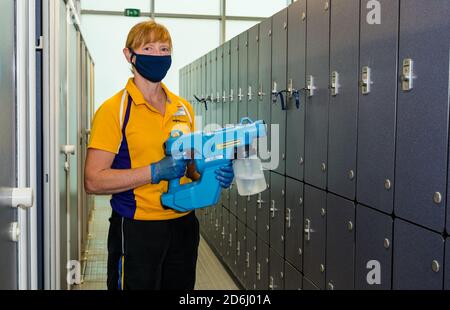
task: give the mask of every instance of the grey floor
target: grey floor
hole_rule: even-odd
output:
[[[84,256],[85,260],[83,266],[82,279],[82,283],[73,288],[79,290],[106,290],[107,254],[107,238],[109,223],[108,219],[111,212],[109,204],[109,197],[103,196],[98,196],[95,201],[95,207],[89,223],[89,234],[88,249]],[[238,287],[203,238],[201,238],[199,249],[199,255],[197,265],[197,278],[195,290],[237,290]]]

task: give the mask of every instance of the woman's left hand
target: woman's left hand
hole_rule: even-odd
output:
[[[234,178],[234,173],[233,168],[231,162],[227,165],[221,166],[220,168],[215,171],[216,175],[216,179],[220,182],[220,186],[223,188],[229,188]]]

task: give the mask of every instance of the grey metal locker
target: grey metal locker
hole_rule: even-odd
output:
[[[248,198],[246,209],[247,210],[246,215],[246,225],[247,225],[249,229],[255,232],[257,231],[257,207],[258,195],[254,195],[249,197]]]
[[[238,202],[238,194],[236,182],[234,179],[233,182],[229,189],[230,194],[229,209],[231,213],[232,214],[236,216],[237,216]]]
[[[311,281],[304,276],[303,278],[302,289],[305,290],[319,290],[319,288]]]
[[[358,106],[358,93],[359,59],[359,38],[360,0],[344,0],[331,2],[330,53],[330,80],[329,129],[328,162],[328,190],[350,199],[355,199],[356,171],[357,120]]]
[[[412,0],[400,2],[400,46],[399,51],[400,67],[399,72],[400,78],[398,96],[396,171],[395,212],[397,216],[440,232],[444,230],[446,210],[445,205],[447,174],[448,149],[449,77],[449,57],[450,37],[448,33],[450,26],[450,1],[424,1]]]
[[[236,187],[236,191],[237,201],[238,201],[236,213],[239,220],[246,224],[247,216],[247,210],[248,196],[242,196],[238,194],[237,189],[237,185]]]
[[[269,151],[271,147],[270,145],[271,141],[270,134],[271,136],[271,98],[270,94],[271,88],[271,64],[272,56],[271,58],[272,46],[272,19],[268,18],[261,22],[259,28],[259,55],[258,78],[259,82],[257,91],[258,99],[257,106],[258,104],[258,118],[267,124],[267,138],[262,138],[259,140],[267,142],[267,150],[262,151]],[[262,158],[263,162],[270,162],[270,158]]]
[[[211,122],[211,116],[213,107],[213,103],[211,101],[211,97],[212,75],[212,58],[211,60],[212,55],[211,52],[210,52],[205,55],[206,59],[206,73],[205,77],[206,81],[205,83],[206,87],[204,91],[204,97],[207,101],[207,105],[208,109],[205,112],[205,117],[206,123],[205,121],[204,126],[208,126]]]
[[[358,127],[357,176],[357,191],[356,195],[358,202],[391,214],[393,209],[395,146],[397,91],[398,44],[399,0],[380,0],[380,10],[383,22],[379,24],[367,24],[367,17],[369,13],[367,7],[369,0],[362,0],[361,5],[360,62],[360,84]]]
[[[238,123],[244,117],[248,117],[248,98],[247,94],[248,74],[248,31],[241,33],[238,37],[238,44],[239,48],[238,53],[238,59],[239,67],[238,74],[239,76],[237,94],[236,94],[238,105]]]
[[[256,275],[256,290],[267,290],[269,284],[268,279],[269,281],[269,248],[265,241],[261,240],[262,239],[257,238],[257,252]]]
[[[250,290],[256,289],[256,264],[257,254],[256,233],[248,228],[247,227],[246,234],[246,246],[245,271],[244,277],[245,289]]]
[[[286,175],[299,180],[303,181],[304,177],[304,168],[305,136],[304,132],[305,122],[305,94],[303,90],[305,86],[306,64],[306,0],[299,0],[288,7],[288,23],[287,72],[287,94],[286,99],[287,103],[286,128]],[[298,103],[295,95],[297,91]]]
[[[307,90],[306,103],[305,130],[305,182],[318,187],[325,189],[327,184],[327,171],[328,167],[327,152],[328,135],[329,81],[329,29],[330,23],[329,0],[308,0],[307,5],[308,10],[307,23],[307,37],[306,86]]]
[[[302,288],[302,274],[293,266],[289,263],[290,262],[285,261],[284,268],[284,289],[287,290],[301,290]]]
[[[230,41],[226,41],[222,46],[223,48],[223,80],[222,103],[222,126],[224,127],[228,124],[230,124],[230,102],[229,98],[230,92],[230,68],[231,70],[230,63]]]
[[[291,263],[296,268],[302,272],[303,260],[303,212],[304,190],[304,184],[288,177],[286,179],[286,204],[285,243],[285,259]]]
[[[222,223],[222,234],[221,232],[222,240],[222,256],[225,262],[229,265],[230,259],[230,229],[230,218],[229,211],[225,208],[223,208]]]
[[[426,289],[441,290],[443,287],[444,263],[444,240],[441,235],[402,220],[396,219],[394,223],[394,246],[393,273],[393,289],[401,290],[408,289]]]
[[[229,218],[229,253],[230,253],[228,266],[229,266],[231,270],[234,275],[237,275],[237,250],[236,252],[237,246],[237,221],[236,216],[230,213]]]
[[[257,236],[267,244],[269,244],[270,237],[269,232],[270,228],[269,224],[270,208],[270,199],[271,199],[270,195],[271,173],[265,169],[264,174],[267,185],[267,189],[258,195],[257,202]]]
[[[308,185],[305,185],[304,214],[304,241],[303,270],[304,276],[311,280],[316,285],[321,289],[325,288],[325,258],[326,250],[326,192]]]
[[[211,99],[210,103],[211,107],[210,112],[210,123],[212,124],[216,124],[217,122],[217,106],[218,108],[216,95],[217,93],[217,53],[216,49],[214,49],[210,52],[211,56],[211,86],[210,93],[209,95]]]
[[[284,257],[284,252],[285,246],[284,242],[285,238],[285,192],[285,177],[275,172],[271,172],[271,183],[270,194],[271,202],[269,207],[270,215],[270,247],[276,251],[281,257]]]
[[[354,202],[330,193],[327,194],[327,221],[326,260],[327,264],[326,279],[326,288],[329,290],[350,290],[354,289],[354,275],[355,253],[355,207]]]
[[[221,46],[216,49],[217,65],[217,77],[216,98],[216,123],[222,126],[223,125],[222,114],[223,104],[222,106],[223,98],[222,100],[223,94],[223,46]]]
[[[393,221],[391,217],[362,205],[358,204],[356,210],[356,227],[355,270],[355,288],[362,290],[373,290],[377,289],[382,290],[387,290],[391,289],[392,260],[393,226]]]
[[[230,124],[238,124],[238,99],[239,77],[239,44],[238,35],[230,40],[230,91],[229,95],[230,109]]]
[[[450,238],[448,237],[447,237],[445,246],[446,250],[445,255],[445,266],[444,285],[444,289],[446,290],[450,290]]]
[[[284,288],[284,259],[272,248],[270,248],[269,267],[269,290],[283,290]]]
[[[240,282],[244,284],[245,278],[244,274],[246,270],[246,255],[247,251],[246,244],[246,227],[244,223],[242,223],[238,218],[237,223],[237,234],[236,255],[237,269],[236,275]]]
[[[286,159],[286,109],[284,105],[286,104],[280,96],[285,96],[284,92],[279,95],[280,91],[286,90],[287,60],[287,31],[288,27],[287,18],[287,8],[275,14],[272,18],[272,67],[271,108],[271,124],[274,125],[279,126],[279,135],[273,137],[278,140],[279,152],[277,155],[279,159],[279,163],[273,170],[281,174],[285,175],[286,171],[285,159]],[[272,149],[272,155],[274,155],[275,150]]]
[[[253,120],[258,119],[258,105],[257,107],[258,99],[258,74],[259,52],[259,23],[248,30],[248,52],[250,56],[248,59],[248,83],[247,92],[248,112],[248,116]]]

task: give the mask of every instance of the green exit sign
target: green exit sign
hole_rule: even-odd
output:
[[[126,9],[125,10],[125,16],[130,17],[139,17],[140,15],[140,9],[128,8]]]

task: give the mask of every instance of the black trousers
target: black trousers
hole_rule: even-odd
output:
[[[156,221],[143,221],[123,218],[113,211],[110,221],[110,225],[108,237],[108,274],[107,285],[109,290],[125,289],[130,290],[194,290],[199,240],[199,223],[194,212],[177,219]]]

